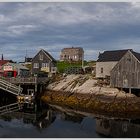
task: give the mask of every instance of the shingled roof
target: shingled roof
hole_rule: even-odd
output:
[[[140,53],[139,53],[132,51],[131,51],[134,56],[140,61]]]
[[[48,52],[43,49],[40,50],[43,51],[53,62],[57,62],[56,61]]]
[[[123,57],[125,53],[129,50],[133,52],[133,50],[131,49],[128,49],[124,50],[118,50],[108,51],[104,51],[104,52],[99,54],[97,62],[103,62],[114,61],[118,61]]]

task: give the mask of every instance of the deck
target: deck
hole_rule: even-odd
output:
[[[49,78],[47,77],[25,77],[27,78],[21,77],[16,77],[16,78],[14,77],[10,78],[4,77],[0,77],[0,89],[1,89],[8,92],[18,96],[19,95],[27,94],[28,95],[33,95],[38,92],[39,93],[40,93],[44,90],[46,85],[49,81]]]
[[[49,78],[47,77],[28,77],[24,78],[22,77],[18,77],[14,78],[16,77],[8,78],[2,77],[2,79],[7,81],[13,84],[34,84],[32,85],[37,84],[44,84],[48,82],[49,80]]]

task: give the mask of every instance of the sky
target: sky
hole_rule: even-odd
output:
[[[58,60],[60,55],[61,49],[69,47],[82,47],[84,50],[84,60],[97,60],[99,52],[102,52],[106,50],[132,49],[135,51],[140,52],[140,2],[65,2],[4,2],[0,2],[0,57],[2,53],[5,59],[11,59],[18,62],[24,61],[25,56],[30,57],[34,57],[40,49],[44,49],[51,54],[54,58]]]

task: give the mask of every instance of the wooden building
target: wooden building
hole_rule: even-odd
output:
[[[9,62],[7,63],[2,66],[3,72],[3,76],[6,77],[15,77],[20,76],[21,77],[25,77],[29,76],[29,69],[26,67],[20,64],[16,63],[11,63]]]
[[[31,68],[32,74],[36,74],[40,72],[41,71],[45,72],[49,74],[57,73],[56,72],[57,70],[56,65],[56,61],[49,53],[42,49],[32,58],[32,70]]]
[[[73,47],[69,48],[63,48],[61,51],[60,57],[60,61],[82,61],[84,58],[84,52],[83,48],[79,47]]]
[[[3,54],[2,54],[0,62],[0,76],[3,76],[4,72],[3,69],[3,65],[9,62],[13,63],[13,61],[11,60],[5,60],[3,56]]]
[[[98,59],[96,63],[96,78],[103,78],[110,77],[110,73],[113,68],[119,61],[128,50],[128,49],[126,50],[120,50],[108,51],[104,51],[104,52],[99,54]]]
[[[26,57],[25,58],[25,65],[31,64],[32,62],[32,58]]]
[[[115,66],[111,71],[110,83],[112,87],[125,88],[129,88],[131,91],[132,87],[134,89],[140,89],[140,53],[135,52],[132,50],[128,50],[127,52]]]

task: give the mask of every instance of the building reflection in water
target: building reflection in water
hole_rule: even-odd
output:
[[[123,138],[136,138],[140,137],[140,121],[139,119],[133,120],[125,120],[105,118],[103,119],[104,118],[100,118],[96,119],[96,131],[100,134],[102,134],[106,136],[120,138],[120,137]]]
[[[61,115],[61,119],[67,121],[72,121],[74,123],[79,123],[80,124],[83,120],[84,116],[78,114],[70,113],[63,112]]]
[[[7,104],[4,103],[6,102],[1,102],[0,113],[0,119],[3,119],[5,121],[11,121],[13,119],[21,119],[22,117],[23,123],[35,125],[38,129],[42,129],[48,127],[55,119],[56,118],[54,113],[53,111],[49,109],[48,105],[41,102],[37,102],[21,103],[17,102],[5,105]],[[3,103],[3,105],[1,104]]]
[[[86,116],[72,112],[64,111],[51,107],[44,103],[39,101],[35,102],[25,103],[12,102],[12,99],[10,102],[5,98],[7,102],[5,104],[5,100],[1,101],[0,112],[0,119],[4,120],[5,121],[12,121],[12,119],[17,119],[22,121],[23,123],[28,124],[32,124],[39,131],[41,131],[50,126],[56,119],[56,116],[58,119],[58,114],[60,115],[60,119],[62,120],[71,122],[76,124],[82,127],[84,123]],[[103,137],[114,137],[118,138],[122,137],[129,138],[136,138],[140,137],[140,121],[139,119],[127,120],[118,119],[104,118],[91,118],[92,120],[89,120],[88,126],[90,125],[94,125],[96,128],[96,132],[103,135]],[[95,123],[96,120],[96,124],[92,124],[93,119]],[[92,130],[91,133],[93,133]],[[1,128],[1,123],[0,126]]]

